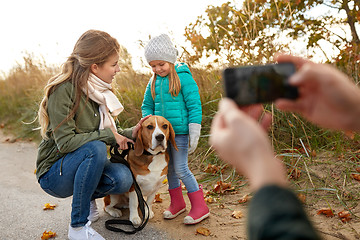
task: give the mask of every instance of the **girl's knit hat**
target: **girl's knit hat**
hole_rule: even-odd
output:
[[[154,60],[160,60],[169,62],[175,64],[178,53],[177,49],[174,47],[168,35],[164,34],[161,34],[161,35],[151,38],[147,45],[145,47],[145,57],[148,63],[149,63]]]

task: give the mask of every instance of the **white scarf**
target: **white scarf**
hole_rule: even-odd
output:
[[[94,101],[99,104],[100,122],[99,129],[109,128],[114,127],[115,131],[116,129],[115,121],[112,116],[116,116],[122,112],[124,108],[115,95],[111,90],[111,84],[106,83],[95,75],[90,73],[87,84],[88,90],[88,93],[84,87],[83,92],[88,95],[88,97]]]

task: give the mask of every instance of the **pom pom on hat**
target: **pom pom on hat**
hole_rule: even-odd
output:
[[[151,38],[147,45],[145,47],[145,57],[148,63],[149,63],[154,60],[160,60],[169,62],[175,64],[178,53],[177,49],[174,47],[168,35],[164,34],[161,34],[161,35]]]

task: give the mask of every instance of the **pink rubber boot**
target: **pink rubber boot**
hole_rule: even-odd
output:
[[[209,210],[204,199],[202,187],[201,186],[199,190],[198,191],[190,193],[188,193],[188,196],[190,200],[191,204],[191,209],[189,213],[184,219],[184,224],[188,225],[192,224],[196,224],[200,222],[204,219],[208,217],[210,214]]]
[[[176,217],[180,214],[184,212],[186,209],[186,205],[182,194],[182,190],[181,185],[180,187],[173,189],[169,189],[170,198],[171,200],[170,207],[163,212],[163,215],[164,219],[172,219]]]

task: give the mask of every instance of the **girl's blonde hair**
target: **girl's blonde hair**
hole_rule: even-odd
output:
[[[71,111],[67,117],[54,129],[52,129],[49,133],[53,132],[62,124],[72,117],[78,109],[83,88],[87,90],[87,82],[90,72],[91,65],[96,63],[99,67],[106,62],[109,57],[115,54],[119,54],[120,46],[116,39],[112,37],[106,32],[95,30],[90,30],[81,35],[81,36],[76,43],[72,53],[67,60],[62,66],[61,72],[50,79],[44,89],[44,97],[41,102],[39,107],[38,116],[41,129],[40,133],[43,139],[48,139],[49,116],[47,111],[49,95],[55,90],[57,86],[66,81],[71,81],[74,86],[75,92],[75,100]]]
[[[175,69],[175,65],[173,63],[169,63],[168,61],[168,63],[170,66],[170,71],[168,75],[169,83],[169,91],[170,93],[173,97],[178,95],[181,89],[181,85],[179,77]],[[154,73],[154,74],[151,85],[151,94],[153,99],[155,99],[155,81],[157,76],[158,75]]]

